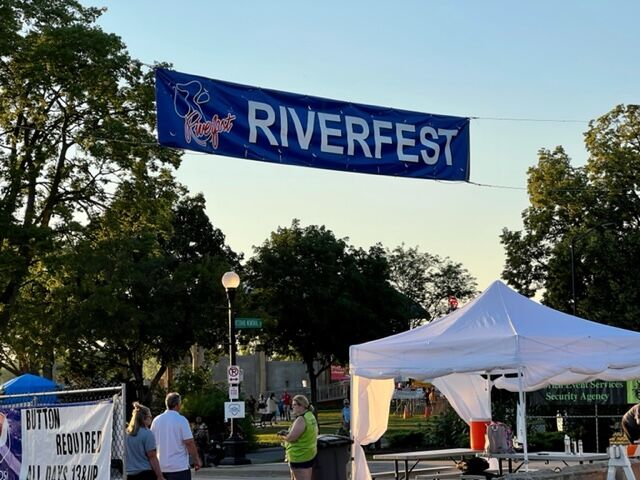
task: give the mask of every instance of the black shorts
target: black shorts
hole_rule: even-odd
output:
[[[156,476],[155,472],[152,471],[154,470],[147,470],[134,474],[127,474],[127,478],[133,480],[156,480]]]
[[[168,480],[191,480],[191,472],[188,468],[187,470],[176,472],[162,472],[165,479]]]
[[[312,459],[308,461],[302,462],[290,462],[289,464],[291,469],[300,469],[311,468],[315,464],[317,456]]]

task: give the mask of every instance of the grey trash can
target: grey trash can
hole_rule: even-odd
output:
[[[317,442],[318,452],[315,464],[313,468],[313,480],[347,480],[347,471],[351,455],[351,446],[352,440],[348,437],[336,435],[327,435],[319,435]]]

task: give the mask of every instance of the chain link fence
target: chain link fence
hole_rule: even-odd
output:
[[[531,436],[537,433],[551,433],[558,432],[560,428],[571,436],[583,441],[590,452],[600,453],[605,452],[610,445],[627,445],[628,441],[621,431],[620,423],[622,416],[627,411],[628,405],[611,405],[604,407],[593,406],[593,413],[588,413],[584,405],[582,409],[574,411],[570,408],[562,408],[563,414],[552,415],[527,412],[527,434],[531,443]],[[439,396],[435,402],[427,402],[423,397],[419,397],[411,392],[407,392],[406,398],[392,398],[389,414],[397,416],[423,417],[426,419],[432,415],[438,415],[446,413],[451,407],[445,398]],[[515,408],[506,416],[493,418],[507,423],[516,434]],[[562,449],[562,434],[559,438],[560,446],[556,448]],[[561,425],[557,423],[561,418]]]
[[[555,415],[527,415],[528,436],[533,431],[557,431],[560,426],[564,432],[579,436],[575,437],[588,443],[591,451],[598,453],[605,452],[610,445],[627,445],[628,441],[621,431],[620,422],[624,412],[615,414],[608,413],[596,414],[564,414],[559,417]],[[559,426],[558,419],[562,419]],[[583,439],[579,432],[583,432]]]
[[[78,405],[109,401],[113,402],[113,424],[111,454],[111,466],[110,479],[115,480],[126,480],[125,437],[125,407],[126,387],[122,385],[115,387],[107,387],[91,389],[65,390],[59,390],[35,393],[24,393],[8,395],[0,395],[0,407],[4,408],[15,409],[66,405]]]

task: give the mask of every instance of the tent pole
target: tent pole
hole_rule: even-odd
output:
[[[489,405],[488,404],[489,410],[489,419],[493,421],[492,412],[492,405],[491,401],[492,385],[491,376],[489,372],[487,372],[487,384],[486,386],[487,390],[487,394]]]
[[[349,384],[349,393],[351,417],[350,426],[350,431],[347,432],[352,441],[350,447],[350,466],[351,478],[357,478],[357,469],[355,459],[355,451],[357,447],[356,442],[352,440],[356,437],[353,434],[355,424],[359,423],[358,420],[359,406],[355,404],[356,395],[354,387],[354,375],[350,373]],[[349,365],[349,366],[351,370],[351,365]]]
[[[525,471],[528,471],[528,466],[529,462],[528,453],[527,430],[526,423],[526,398],[525,393],[523,387],[523,367],[519,367],[518,371],[519,387],[519,397],[521,421],[523,426],[523,438],[522,440],[524,448],[523,450],[524,456]]]
[[[595,424],[595,428],[596,452],[600,452],[599,447],[599,432],[598,411],[598,405],[596,402],[594,405]]]

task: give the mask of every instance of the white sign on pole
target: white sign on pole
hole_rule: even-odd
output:
[[[245,403],[241,401],[240,402],[236,401],[231,401],[229,402],[225,402],[225,420],[231,419],[233,418],[237,419],[245,417]]]
[[[239,387],[236,385],[230,385],[229,388],[229,399],[232,400],[237,400],[239,397]]]
[[[111,446],[112,442],[113,402],[88,405],[40,407],[36,408],[22,408],[21,413],[21,428],[22,458],[19,479],[74,479],[109,480],[110,475]]]
[[[239,367],[236,365],[231,365],[227,367],[227,369],[228,383],[232,384],[236,384],[240,382],[241,371]]]

